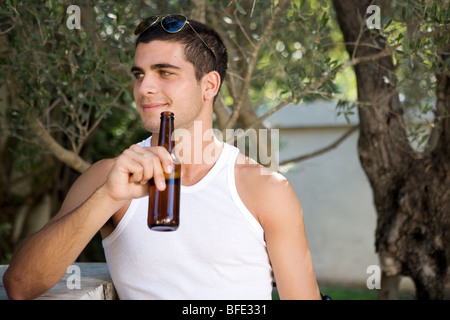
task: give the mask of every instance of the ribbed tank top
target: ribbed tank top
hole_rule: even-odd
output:
[[[148,196],[132,200],[128,210],[112,233],[102,241],[109,270],[114,284],[120,299],[271,299],[273,275],[266,248],[263,228],[246,207],[238,195],[235,183],[235,163],[239,150],[226,142],[216,163],[202,180],[191,186],[181,186],[180,225],[177,231],[169,232],[159,232],[150,230],[147,226]],[[150,146],[150,138],[138,144],[145,147]]]

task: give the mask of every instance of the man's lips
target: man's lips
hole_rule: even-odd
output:
[[[152,103],[142,103],[141,106],[142,110],[145,111],[151,111],[151,110],[163,107],[167,107],[167,103],[161,102],[154,102]]]

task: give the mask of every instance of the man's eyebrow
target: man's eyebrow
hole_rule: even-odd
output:
[[[152,71],[153,70],[160,69],[165,69],[167,68],[172,69],[181,69],[180,67],[167,63],[159,63],[151,66]]]
[[[130,71],[132,72],[130,73],[139,72],[143,72],[142,68],[135,66],[133,66]]]
[[[152,65],[151,64],[151,68],[152,70],[165,69],[181,69],[180,67],[167,63],[160,63]],[[134,65],[131,69],[131,72],[143,72],[143,69],[139,67],[135,66]]]

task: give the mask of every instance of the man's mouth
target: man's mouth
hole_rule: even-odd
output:
[[[141,105],[142,111],[146,112],[155,110],[156,109],[166,107],[168,106],[168,104],[163,102],[153,102],[151,103],[142,103]]]

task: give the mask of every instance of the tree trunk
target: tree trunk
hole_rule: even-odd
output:
[[[383,272],[382,271],[381,282],[381,287],[378,296],[378,300],[397,300],[398,298],[399,286],[401,280],[401,276],[400,275],[388,276]]]
[[[449,118],[443,118],[440,124],[441,129],[436,146],[428,157],[418,157],[408,143],[402,122],[402,110],[395,84],[394,66],[390,55],[379,59],[358,64],[354,68],[357,79],[358,100],[371,104],[359,107],[360,133],[358,147],[361,163],[372,186],[375,206],[378,214],[375,247],[380,257],[380,262],[383,273],[389,277],[408,275],[415,281],[418,299],[443,299],[445,280],[449,260],[450,226],[450,160],[450,133]],[[371,0],[333,0],[334,6],[350,57],[372,56],[385,48],[385,38],[375,30],[369,31],[365,24],[367,6],[371,5]],[[447,76],[442,76],[439,89],[448,115],[450,108],[449,80]],[[375,42],[380,48],[374,47]]]

